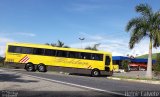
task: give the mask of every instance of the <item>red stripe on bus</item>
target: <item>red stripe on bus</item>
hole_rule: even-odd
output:
[[[27,55],[23,57],[19,62],[21,62],[23,59],[24,61],[24,59]]]
[[[28,57],[26,56],[22,61],[23,64],[24,62],[25,64],[26,60],[28,60]]]
[[[25,56],[21,61],[23,64],[23,62],[26,58]]]
[[[90,69],[91,65],[87,68]]]
[[[26,54],[26,56],[22,58],[19,62],[22,63],[26,63],[29,59],[29,58]]]
[[[28,58],[27,56],[23,62],[24,63],[25,63],[29,60],[29,56]]]

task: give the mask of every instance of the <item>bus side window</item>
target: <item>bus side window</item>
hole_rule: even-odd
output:
[[[34,48],[33,50],[33,54],[39,55],[43,55],[44,53],[44,49],[38,48]]]
[[[71,51],[69,52],[68,53],[68,57],[71,58],[79,58],[79,54],[80,53]]]
[[[22,52],[20,53],[27,54],[32,54],[33,52],[33,48],[26,47],[22,47]]]
[[[14,46],[10,46],[9,44],[8,48],[8,52],[15,52],[16,47]]]
[[[45,48],[45,52],[44,55],[49,56],[55,56],[56,52],[56,50],[46,49]]]
[[[103,61],[103,55],[101,54],[92,54],[92,60],[96,60]]]
[[[17,46],[15,50],[15,53],[21,53],[22,48],[18,46]]]
[[[81,59],[93,59],[91,57],[91,53],[81,53],[80,56],[81,54]]]
[[[17,53],[21,53],[21,47],[17,46],[10,46],[9,45],[8,52]]]
[[[56,56],[61,57],[67,57],[67,53],[69,52],[65,51],[57,50]]]

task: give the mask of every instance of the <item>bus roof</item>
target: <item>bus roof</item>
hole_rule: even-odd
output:
[[[26,43],[25,43],[11,42],[6,44],[9,45],[20,46],[29,47],[42,48],[49,49],[53,49],[64,50],[73,51],[84,52],[97,53],[110,54],[112,54],[110,52],[100,51],[89,50],[74,48],[68,48],[58,47],[54,47],[50,45],[40,44]]]

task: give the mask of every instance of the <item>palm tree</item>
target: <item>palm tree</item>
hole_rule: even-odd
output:
[[[58,40],[57,43],[57,47],[63,47],[64,45],[64,43],[62,41]]]
[[[51,45],[49,43],[45,43],[45,45]]]
[[[58,44],[54,43],[49,44],[54,47],[54,46],[58,46],[56,45]]]
[[[88,45],[85,49],[89,50],[93,50],[97,51],[99,49],[97,49],[100,44],[99,42],[98,44],[94,44],[93,47],[89,46]]]
[[[151,79],[152,77],[152,47],[156,47],[155,48],[160,46],[160,11],[154,12],[153,11],[151,7],[147,4],[140,4],[135,7],[136,11],[136,12],[140,13],[141,16],[131,19],[128,23],[126,27],[126,31],[129,32],[130,30],[131,34],[131,35],[129,43],[129,48],[132,49],[134,48],[135,44],[139,43],[143,38],[148,37],[150,40],[149,47],[149,51],[147,67],[146,78],[147,78]]]
[[[84,49],[88,50],[92,50],[92,47],[90,46],[88,46]]]
[[[63,44],[65,43],[63,42],[59,40],[58,39],[57,43],[53,43],[49,44],[50,43],[45,43],[46,45],[50,45],[56,47],[57,47],[70,48],[69,46]]]

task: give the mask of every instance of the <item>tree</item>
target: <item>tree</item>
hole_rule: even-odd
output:
[[[141,16],[131,19],[128,23],[126,27],[126,31],[129,32],[131,32],[131,35],[129,43],[129,48],[132,49],[134,48],[135,44],[139,43],[143,38],[148,37],[150,41],[149,42],[149,53],[147,67],[146,78],[147,78],[151,79],[152,77],[152,47],[156,47],[155,48],[160,46],[160,11],[154,12],[153,12],[151,7],[147,4],[140,4],[136,6],[135,9],[138,14],[139,12]]]
[[[5,58],[0,56],[0,67],[4,65],[4,62]]]
[[[157,53],[156,56],[156,65],[160,65],[160,53]]]
[[[45,43],[45,45],[51,45],[49,43]]]
[[[55,46],[59,47],[63,47],[64,46],[64,42],[63,42],[59,40],[57,41],[57,45]]]
[[[156,76],[159,75],[160,75],[160,53],[157,53],[156,56],[156,62],[153,68],[154,72]]]
[[[122,60],[122,66],[125,71],[128,72],[129,70],[128,65],[129,67],[129,60]]]
[[[89,46],[88,45],[85,49],[89,50],[93,50],[97,51],[98,49],[98,45],[99,47],[100,43],[96,44],[94,44],[93,47]]]
[[[46,45],[50,45],[56,47],[57,47],[70,48],[69,46],[63,44],[65,43],[63,42],[59,40],[58,39],[57,43],[53,43],[49,44],[50,43],[45,43]]]

